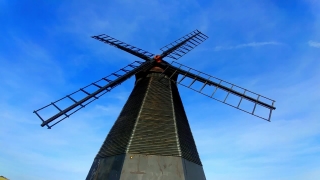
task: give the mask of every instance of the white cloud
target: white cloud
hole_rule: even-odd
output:
[[[317,48],[320,48],[320,42],[310,41],[308,43],[309,46]]]
[[[236,45],[234,46],[217,46],[213,49],[216,51],[226,50],[235,49],[243,48],[248,47],[256,47],[268,45],[281,45],[283,44],[278,42],[272,41],[268,41],[270,42],[254,42],[243,44]]]

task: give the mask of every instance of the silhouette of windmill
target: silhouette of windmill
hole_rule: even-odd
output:
[[[176,84],[180,84],[204,95],[265,120],[270,121],[272,110],[275,110],[274,103],[275,101],[248,90],[175,62],[169,63],[162,59],[166,57],[177,60],[207,39],[209,37],[196,30],[163,47],[161,55],[156,55],[123,42],[104,34],[92,37],[136,56],[144,60],[144,62],[136,61],[119,70],[68,95],[33,112],[42,120],[41,127],[46,126],[50,129],[55,125],[97,99],[134,75],[136,79],[134,88],[131,93],[118,118],[111,129],[94,160],[86,179],[88,180],[95,179],[128,179],[132,180],[139,179],[200,180],[205,179],[205,175],[178,90]],[[51,107],[57,111],[52,113]]]

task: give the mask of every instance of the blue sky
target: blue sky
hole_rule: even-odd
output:
[[[232,180],[271,180],[312,180],[320,178],[320,70],[320,1],[312,0],[296,0],[288,1],[262,0],[258,2],[253,0],[234,1],[226,0],[200,1],[191,0],[183,1],[132,1],[122,0],[106,2],[101,0],[93,1],[78,0],[62,1],[52,1],[0,0],[0,65],[0,174],[11,179],[29,180],[84,179],[97,152],[119,113],[133,87],[134,79],[132,78],[100,99],[50,130],[40,127],[40,120],[31,112],[113,72],[138,59],[117,49],[90,38],[90,36],[104,33],[128,43],[154,53],[160,53],[159,48],[197,28],[210,38],[182,58],[178,62],[261,94],[275,100],[277,108],[274,112],[270,123],[220,103],[179,85],[180,92],[204,168],[207,179]]]

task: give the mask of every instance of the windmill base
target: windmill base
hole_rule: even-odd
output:
[[[112,156],[106,158],[96,159],[94,161],[86,179],[87,180],[153,180],[205,180],[205,176],[204,174],[203,167],[199,165],[189,161],[181,157],[171,156],[148,155],[138,154],[124,154],[120,155]]]

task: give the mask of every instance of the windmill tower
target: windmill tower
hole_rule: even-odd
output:
[[[209,37],[196,30],[163,47],[161,55],[156,55],[125,43],[104,34],[92,37],[141,58],[144,62],[136,61],[119,70],[68,95],[33,112],[42,120],[41,127],[46,126],[50,129],[55,125],[100,97],[134,75],[136,78],[135,85],[128,99],[95,158],[86,179],[91,180],[109,179],[116,180],[166,179],[171,180],[204,180],[205,176],[202,165],[191,131],[177,87],[180,84],[204,95],[228,105],[268,121],[270,121],[272,110],[275,110],[274,103],[275,101],[233,84],[211,76],[176,62],[170,63],[162,59],[167,57],[177,60]],[[45,118],[41,111],[53,108],[57,111]],[[80,93],[84,97],[76,99]],[[67,101],[70,105],[65,107]],[[225,96],[221,99],[221,93]]]

